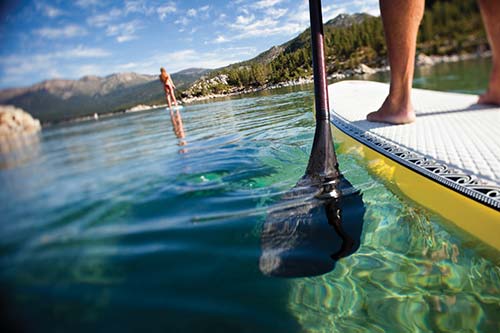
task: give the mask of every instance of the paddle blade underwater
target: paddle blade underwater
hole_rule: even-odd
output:
[[[360,192],[354,189],[348,181],[342,178],[340,186],[343,193],[339,198],[322,199],[316,195],[322,192],[318,187],[310,184],[300,184],[285,195],[281,201],[271,209],[263,226],[261,234],[261,254],[259,262],[259,268],[265,275],[285,277],[299,277],[321,275],[334,269],[336,261],[353,253],[359,248],[363,224],[363,218],[365,210]]]

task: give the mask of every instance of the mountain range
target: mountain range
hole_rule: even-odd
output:
[[[165,99],[163,89],[156,75],[146,75],[134,73],[117,73],[105,77],[87,76],[77,80],[70,80],[56,79],[44,81],[29,87],[8,89],[0,91],[0,104],[16,106],[23,109],[44,123],[51,122],[57,122],[103,113],[110,113],[123,111],[139,104],[165,104]],[[305,31],[295,38],[279,46],[275,46],[251,59],[237,64],[233,64],[225,67],[238,66],[250,66],[257,63],[267,63],[281,54],[294,51],[309,42]],[[190,68],[171,75],[179,91],[185,90],[192,84],[212,71],[208,69],[198,68]],[[336,26],[340,27],[353,24],[363,20],[368,15],[364,14],[342,14],[326,23],[327,26]]]
[[[29,87],[8,89],[0,91],[0,104],[11,105],[21,108],[43,122],[57,122],[103,113],[110,113],[122,111],[140,104],[165,104],[165,98],[161,83],[156,75],[146,75],[134,73],[117,73],[105,77],[91,76],[85,76],[78,80],[70,80],[56,79],[44,81]],[[207,69],[191,68],[172,74],[172,78],[178,89],[183,89],[210,71]]]
[[[0,91],[0,104],[9,104],[24,109],[43,122],[55,122],[102,113],[120,112],[140,104],[165,104],[164,91],[156,75],[145,75],[133,73],[119,73],[103,77],[87,76],[77,80],[49,80],[24,88],[16,88]],[[171,75],[179,91],[189,92],[189,87],[196,87],[200,82],[203,89],[202,94],[230,91],[236,87],[249,87],[262,86],[269,82],[274,84],[311,75],[310,42],[309,28],[296,37],[283,44],[275,46],[251,59],[214,70],[191,68]],[[429,0],[419,33],[418,52],[435,55],[448,55],[463,52],[473,53],[485,48],[488,44],[481,22],[481,18],[475,1],[469,0],[454,2],[439,0]],[[364,14],[341,14],[325,23],[325,50],[328,54],[327,63],[327,70],[332,73],[339,70],[351,69],[361,64],[378,64],[385,59],[386,50],[382,25],[380,18]],[[211,81],[215,82],[212,87],[202,84]],[[219,77],[225,77],[224,81],[213,80]]]

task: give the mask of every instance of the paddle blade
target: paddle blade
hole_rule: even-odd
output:
[[[361,194],[353,189],[347,181],[343,180],[342,189],[345,194],[340,198],[333,198],[326,200],[316,198],[320,190],[314,187],[304,190],[304,186],[299,189],[295,188],[270,212],[263,226],[261,234],[261,254],[259,262],[259,267],[262,273],[272,276],[287,277],[299,277],[321,275],[334,269],[337,260],[351,254],[359,248],[363,222],[364,209]]]

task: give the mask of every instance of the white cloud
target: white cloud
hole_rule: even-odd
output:
[[[225,37],[221,35],[219,35],[214,41],[214,43],[222,43],[230,41]]]
[[[346,7],[334,5],[332,6],[328,6],[323,9],[323,14],[324,22],[326,22],[336,17],[340,14],[348,13],[348,11]]]
[[[211,68],[218,68],[247,59],[256,53],[256,49],[252,47],[232,47],[228,48],[222,48],[207,52],[203,52],[193,49],[186,49],[174,52],[157,53],[141,62],[130,62],[119,64],[107,69],[110,72],[130,71],[148,74],[157,74],[160,67],[165,67],[168,72],[174,73],[181,70],[194,67]]]
[[[280,18],[285,15],[288,11],[287,9],[279,8],[268,8],[266,11],[266,15],[274,17],[275,19]]]
[[[272,7],[281,2],[283,1],[281,0],[259,0],[261,1],[257,1],[254,5],[253,3],[253,7],[258,8],[265,8]]]
[[[214,50],[210,52],[202,52],[192,49],[183,50],[165,55],[162,59],[167,63],[171,72],[179,71],[180,70],[191,67],[214,68],[222,67],[233,63],[238,62],[251,56],[256,53],[256,49],[252,47],[244,47],[240,48],[226,48]]]
[[[244,28],[244,26],[248,25],[255,20],[255,16],[253,15],[247,16],[243,16],[239,15],[241,16],[237,16],[236,22],[233,25],[233,27],[238,28]]]
[[[360,12],[369,14],[375,16],[380,16],[380,9],[378,5],[376,6],[367,6],[363,7],[358,11]]]
[[[138,20],[133,20],[133,21],[116,24],[111,24],[107,26],[106,33],[107,36],[116,36],[116,40],[120,43],[132,40],[137,38],[136,31],[142,28],[141,22]]]
[[[117,35],[116,40],[119,44],[120,43],[126,42],[137,39],[138,37],[137,35],[129,34],[123,34],[118,36]]]
[[[350,13],[367,13],[376,16],[380,16],[379,1],[377,0],[354,0],[345,4],[345,6],[347,6],[349,14]]]
[[[308,1],[304,0],[297,1],[293,1],[294,6],[290,6],[284,7],[285,3],[283,0],[260,0],[250,4],[245,4],[241,3],[236,7],[236,11],[240,14],[231,22],[227,22],[226,17],[220,18],[216,21],[216,24],[225,26],[228,30],[232,30],[231,34],[220,36],[210,43],[227,42],[233,40],[240,40],[248,38],[272,36],[283,36],[290,37],[299,33],[309,27],[309,10]],[[323,17],[325,22],[341,13],[366,12],[373,15],[379,15],[378,4],[378,0],[353,0],[349,1],[325,1],[325,3],[334,3],[327,5],[323,5]],[[232,1],[231,6],[236,5]]]
[[[65,13],[61,9],[54,7],[44,3],[38,2],[36,5],[37,10],[41,11],[43,15],[48,17],[50,18],[54,18],[62,15]]]
[[[197,10],[192,8],[187,11],[187,16],[192,17],[196,17],[197,13]]]
[[[200,7],[198,10],[198,16],[201,16],[202,19],[209,19],[210,17],[210,8],[212,8],[208,5],[207,5]]]
[[[273,36],[281,35],[288,36],[299,33],[309,25],[309,17],[308,2],[303,0],[299,2],[293,2],[298,5],[291,8],[279,8],[278,5],[283,4],[283,0],[261,0],[249,5],[242,5],[237,7],[237,11],[242,14],[236,17],[235,21],[231,23],[227,23],[221,20],[217,21],[237,33],[231,33],[231,37],[224,36],[225,41],[232,40],[239,40],[247,38]]]
[[[78,72],[77,73],[76,77],[82,77],[88,75],[96,75],[96,73],[98,73],[102,71],[102,66],[101,66],[97,64],[87,64],[79,66],[78,66],[76,70],[74,70]]]
[[[92,6],[95,6],[100,4],[102,2],[99,0],[78,0],[74,3],[80,7],[85,8]]]
[[[61,28],[43,28],[35,30],[34,29],[34,33],[44,38],[51,39],[67,38],[71,38],[79,36],[83,36],[87,34],[87,30],[80,26],[76,25],[68,25]]]
[[[173,4],[172,2],[159,7],[158,7],[156,11],[159,16],[160,20],[164,20],[168,14],[174,13],[178,10],[177,9],[174,3]]]
[[[151,5],[152,6],[148,5],[148,1],[140,0],[129,0],[125,1],[125,8],[124,10],[125,14],[133,13],[137,13],[149,16],[155,12],[155,7]]]
[[[119,69],[115,72],[128,71],[134,70],[140,67],[140,64],[136,62],[131,62],[123,64],[118,64],[115,69]]]
[[[181,17],[175,21],[173,22],[176,24],[186,26],[190,23],[190,20],[185,17]]]
[[[100,14],[94,15],[88,18],[87,20],[87,24],[94,27],[103,27],[120,17],[121,17],[123,12],[119,9],[118,8],[114,8],[105,14]]]
[[[57,58],[98,58],[107,57],[111,55],[111,53],[101,48],[91,48],[85,47],[80,45],[75,48],[66,51],[56,52],[50,55]]]
[[[77,61],[103,58],[112,55],[107,51],[100,48],[90,48],[80,45],[73,48],[46,53],[23,55],[16,55],[0,58],[0,64],[4,74],[1,78],[2,84],[26,85],[26,75],[35,76],[40,76],[46,79],[50,78],[61,77],[61,72],[64,67],[64,77],[73,77],[80,76],[79,71],[82,66],[76,64]],[[87,74],[97,73],[94,71]]]

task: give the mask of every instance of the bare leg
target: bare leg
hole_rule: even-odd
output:
[[[390,90],[389,94],[378,111],[368,114],[367,119],[371,121],[399,124],[409,123],[415,121],[415,115],[411,101],[411,90],[414,71],[414,67],[418,27],[423,16],[424,8],[424,0],[380,0],[380,6],[386,40],[387,43],[389,62],[391,69],[391,75]]]
[[[174,101],[174,104],[177,108],[178,106],[175,96],[173,88],[169,90],[171,99]]]
[[[487,92],[479,97],[478,103],[485,104],[493,104],[500,105],[500,1],[496,0],[479,0],[480,9],[492,52],[492,56],[493,66],[490,78],[489,85]]]
[[[171,111],[172,109],[170,95],[169,91],[164,92],[166,93],[166,97],[168,106]]]

